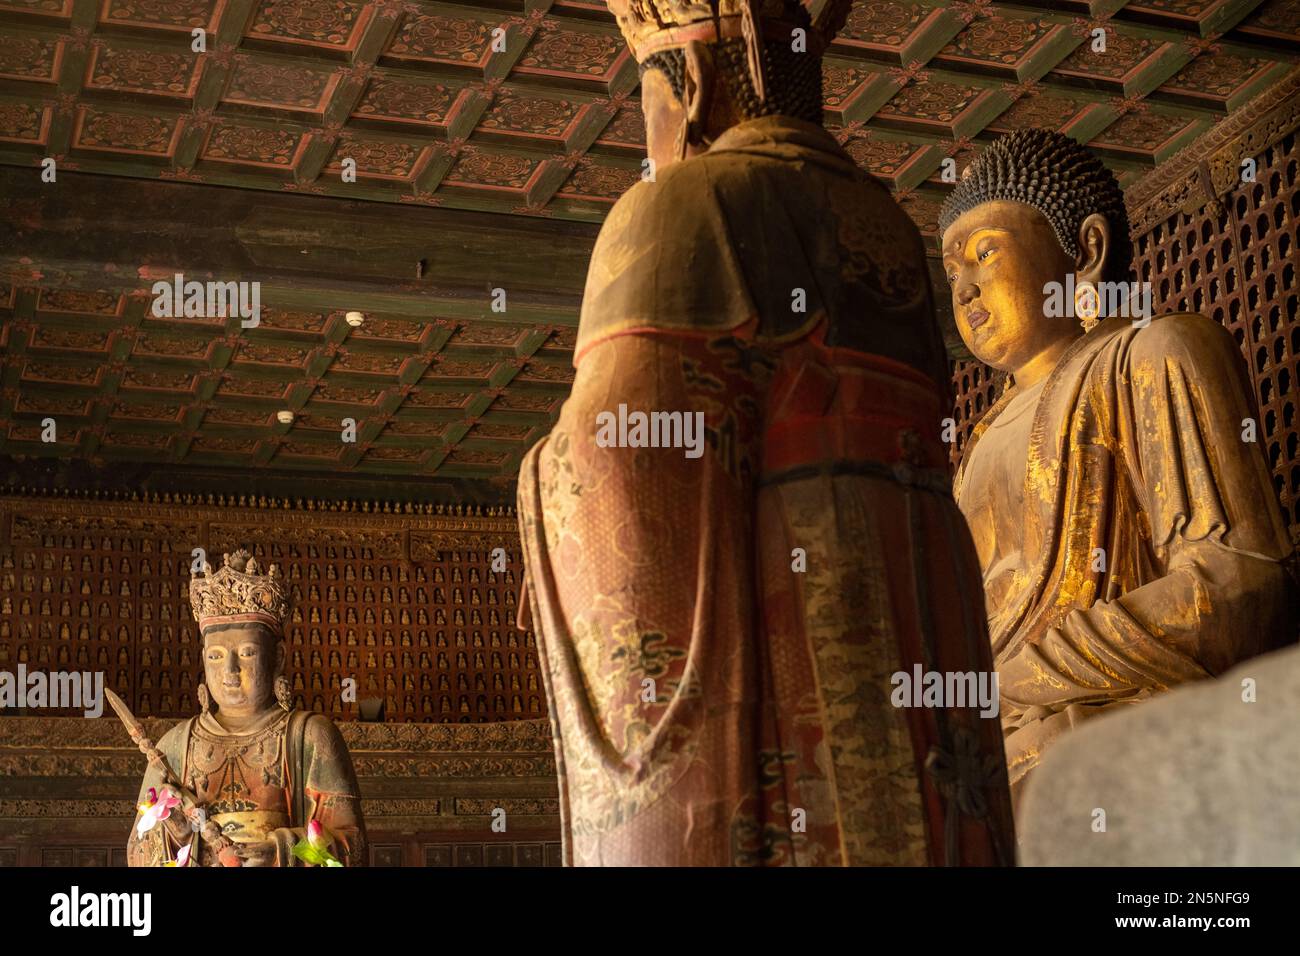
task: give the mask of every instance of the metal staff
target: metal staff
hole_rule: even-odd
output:
[[[195,812],[203,812],[195,793],[183,786],[168,764],[165,756],[144,732],[143,727],[119,696],[107,687],[104,691],[111,706],[129,733],[133,741],[151,764],[159,771],[163,783],[180,795],[184,816],[193,822]],[[234,845],[215,822],[205,819],[199,834],[219,853],[223,850]]]

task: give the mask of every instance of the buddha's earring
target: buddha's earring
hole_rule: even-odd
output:
[[[276,677],[274,684],[275,695],[281,708],[287,712],[292,710],[293,702],[289,681],[284,675]]]
[[[1090,282],[1085,281],[1077,284],[1074,296],[1074,305],[1075,315],[1079,320],[1085,334],[1093,329],[1099,323],[1100,299],[1097,288]]]

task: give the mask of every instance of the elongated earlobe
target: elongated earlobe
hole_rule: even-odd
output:
[[[682,99],[686,116],[685,139],[693,146],[707,146],[709,142],[707,131],[708,120],[711,112],[714,81],[714,65],[712,52],[707,44],[694,40],[688,43],[684,49],[685,66]]]
[[[1105,278],[1105,266],[1111,250],[1110,224],[1107,218],[1099,213],[1092,213],[1080,225],[1078,239],[1079,252],[1076,262],[1076,273],[1077,281],[1100,282]]]

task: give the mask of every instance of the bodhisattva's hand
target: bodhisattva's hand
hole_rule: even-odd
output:
[[[238,865],[246,867],[271,867],[276,865],[276,845],[271,840],[257,843],[235,844],[232,848],[239,861]]]
[[[183,845],[189,842],[193,834],[193,827],[189,819],[177,808],[163,821],[162,825],[173,842]]]

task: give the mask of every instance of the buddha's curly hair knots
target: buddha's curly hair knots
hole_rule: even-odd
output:
[[[970,166],[942,206],[938,222],[941,234],[964,213],[984,203],[997,200],[1011,200],[1028,204],[1042,213],[1051,225],[1064,251],[1073,259],[1079,254],[1078,238],[1080,225],[1088,216],[1099,212],[1110,224],[1110,248],[1104,272],[1106,280],[1121,280],[1128,275],[1133,252],[1129,232],[1129,223],[1123,193],[1115,177],[1094,154],[1067,135],[1034,127],[1012,131],[990,144]]]

